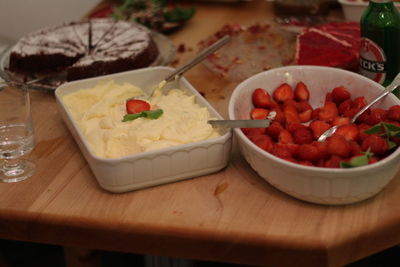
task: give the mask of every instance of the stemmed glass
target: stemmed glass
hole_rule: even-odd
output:
[[[10,183],[24,180],[32,176],[35,170],[35,165],[31,162],[27,160],[21,159],[21,157],[31,152],[34,146],[34,138],[32,120],[30,109],[30,101],[28,88],[25,84],[10,82],[4,82],[0,81],[0,158],[1,162],[0,171],[0,182],[5,182]]]

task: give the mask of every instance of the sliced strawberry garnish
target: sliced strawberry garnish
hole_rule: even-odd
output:
[[[140,113],[143,111],[149,111],[151,108],[150,104],[148,102],[141,100],[135,99],[131,99],[126,101],[126,110],[127,114],[131,114]]]
[[[278,102],[285,102],[285,101],[290,99],[294,99],[294,94],[292,88],[289,84],[285,83],[283,83],[274,90],[273,95],[274,99]]]
[[[271,107],[272,101],[270,96],[268,92],[265,90],[261,88],[256,88],[258,89],[255,89],[252,95],[252,101],[255,107],[263,108],[267,108]]]
[[[299,101],[307,101],[309,98],[310,94],[308,89],[306,85],[302,82],[298,82],[296,85],[294,93],[295,99]]]
[[[350,99],[351,95],[344,86],[340,86],[335,88],[332,90],[332,100],[337,104],[339,104],[348,99]]]
[[[269,113],[269,110],[262,108],[255,108],[251,110],[250,117],[254,120],[266,119]]]

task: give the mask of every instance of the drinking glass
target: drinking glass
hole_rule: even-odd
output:
[[[0,158],[1,162],[0,177],[0,182],[5,182],[10,183],[24,180],[32,176],[35,170],[35,165],[31,162],[27,160],[21,159],[21,157],[31,152],[34,146],[34,138],[32,121],[30,109],[30,101],[28,88],[25,84],[10,82],[4,82],[0,81]]]

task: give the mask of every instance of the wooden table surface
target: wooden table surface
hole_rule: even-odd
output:
[[[100,188],[94,176],[58,112],[53,94],[32,91],[32,105],[37,144],[29,158],[36,162],[37,170],[35,176],[23,182],[12,184],[0,184],[0,238],[47,243],[88,248],[247,264],[277,266],[340,266],[365,257],[400,243],[400,177],[396,177],[386,188],[375,197],[363,202],[346,206],[325,206],[306,203],[295,199],[275,189],[255,173],[235,148],[228,168],[217,173],[184,181],[122,194],[112,194]],[[184,44],[191,52],[177,53],[178,64],[196,53],[198,42],[212,34],[223,25],[229,22],[246,24],[270,21],[273,17],[271,3],[262,0],[231,4],[218,4],[194,2],[197,7],[197,14],[185,27],[170,36],[175,45]],[[226,117],[229,97],[236,84],[220,78],[200,64],[186,74],[186,78],[201,92],[222,115]]]

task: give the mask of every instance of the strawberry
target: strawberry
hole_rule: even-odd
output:
[[[331,127],[332,126],[328,123],[324,121],[316,120],[315,120],[311,122],[309,126],[312,132],[315,139],[318,139],[322,133],[323,133]]]
[[[289,144],[280,144],[288,148],[291,152],[293,157],[296,157],[298,155],[299,145],[297,144],[291,143],[287,143]]]
[[[340,163],[342,160],[339,156],[335,155],[332,155],[329,159],[325,161],[324,166],[324,167],[329,168],[338,168],[340,167]]]
[[[325,103],[328,102],[333,102],[333,100],[332,93],[330,92],[328,92],[325,97]]]
[[[286,144],[291,143],[293,143],[293,139],[292,135],[288,130],[284,129],[279,133],[278,139],[278,143]]]
[[[332,100],[337,104],[339,104],[348,99],[350,99],[351,95],[344,86],[340,86],[335,88],[332,90]]]
[[[286,120],[284,112],[279,108],[275,108],[270,110],[273,111],[277,114],[276,115],[274,119],[274,121],[278,122],[283,125],[285,124]]]
[[[307,110],[313,110],[312,107],[308,101],[299,101],[301,102],[297,102],[296,107],[298,112],[303,112]]]
[[[287,124],[297,123],[301,123],[299,116],[295,107],[291,105],[289,105],[284,108],[285,119]]]
[[[254,136],[261,135],[265,134],[265,128],[241,128],[241,129],[246,136],[247,136],[251,141]]]
[[[346,124],[348,125],[343,125],[338,128],[334,134],[335,135],[340,135],[344,137],[347,141],[357,141],[360,133],[359,128],[354,124]]]
[[[323,159],[324,159],[329,155],[328,153],[328,149],[327,142],[323,142],[313,141],[312,145],[316,147],[318,150],[320,154],[320,158]]]
[[[261,88],[258,88],[254,90],[252,96],[252,103],[253,103],[255,107],[262,108],[267,108],[271,107],[272,101],[270,96],[268,92],[265,90]]]
[[[313,135],[310,129],[306,128],[297,128],[293,133],[293,139],[296,144],[301,144],[299,145],[305,144],[309,144],[313,142]]]
[[[327,150],[329,154],[334,155],[335,155],[346,158],[347,157],[351,154],[351,148],[349,144],[343,136],[339,135],[333,135],[327,139]]]
[[[126,110],[127,114],[131,114],[140,113],[144,111],[149,111],[151,108],[150,104],[148,102],[141,100],[135,99],[131,99],[126,101]]]
[[[278,137],[281,131],[285,129],[284,128],[279,122],[275,121],[273,121],[270,126],[266,129],[266,133],[274,139],[277,140]]]
[[[360,145],[356,142],[354,141],[350,141],[352,142],[349,142],[351,150],[351,155],[354,156],[358,156],[362,155],[362,149]]]
[[[306,128],[308,127],[300,123],[291,123],[293,124],[288,124],[286,127],[286,128],[291,134],[295,133],[293,132],[300,128]]]
[[[359,139],[361,143],[365,138],[366,138],[370,135],[364,132],[372,127],[371,126],[367,124],[363,123],[356,126],[359,128]]]
[[[297,102],[293,99],[288,99],[284,101],[282,105],[284,110],[286,108],[289,106],[291,106],[291,108],[294,107],[297,111],[298,109],[298,102]]]
[[[275,144],[271,152],[274,155],[280,158],[286,159],[287,158],[291,158],[293,157],[292,152],[288,147],[278,143],[279,144]]]
[[[264,135],[260,134],[252,137],[252,142],[262,149],[268,152],[271,152],[274,146],[274,143],[272,139],[268,135]]]
[[[344,115],[348,110],[352,109],[353,105],[353,101],[350,99],[348,99],[340,103],[338,107],[338,111],[340,115]]]
[[[321,157],[320,151],[319,151],[317,147],[311,144],[301,144],[298,151],[298,158],[301,160],[303,160],[311,162],[317,162]]]
[[[367,151],[369,148],[370,152],[371,152],[377,155],[382,155],[386,153],[388,149],[388,145],[387,141],[378,135],[376,134],[374,134],[367,137],[362,141],[362,145],[361,146],[364,151]]]
[[[306,110],[298,114],[298,116],[301,122],[304,123],[310,121],[312,117],[312,110],[310,109],[308,110]]]
[[[400,105],[394,105],[389,108],[387,116],[389,120],[390,119],[396,121],[400,121]]]
[[[283,83],[274,90],[273,95],[274,99],[278,102],[285,102],[285,101],[290,99],[294,99],[294,94],[292,88],[289,84],[285,83]]]
[[[387,111],[384,110],[380,108],[374,108],[376,109],[371,109],[371,111],[370,113],[363,121],[368,124],[372,126],[373,125],[380,123],[381,121],[385,121],[387,118]]]
[[[367,102],[364,96],[359,96],[361,97],[357,97],[353,100],[353,104],[356,109],[360,110],[366,106],[367,104]]]
[[[346,117],[350,118],[351,120],[354,116],[354,115],[358,113],[360,109],[355,107],[351,108],[351,109],[344,112],[343,116]]]
[[[309,91],[307,87],[304,83],[300,81],[300,82],[297,83],[295,88],[294,95],[295,99],[299,101],[306,101],[308,100],[310,95]]]
[[[338,115],[338,111],[335,103],[333,102],[329,102],[329,101],[325,103],[323,107],[320,111],[318,115],[319,120],[326,121],[330,122],[331,121],[335,119]]]
[[[368,160],[368,164],[372,164],[377,162],[380,160],[378,158],[373,156],[374,157],[370,157]]]
[[[350,124],[350,118],[346,117],[337,117],[332,121],[332,125],[336,125],[340,126]]]
[[[250,117],[254,120],[266,119],[269,113],[269,110],[262,108],[253,108],[250,113]]]
[[[312,119],[313,120],[318,120],[320,109],[321,111],[321,108],[317,108],[312,111],[312,117],[311,115]]]

